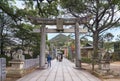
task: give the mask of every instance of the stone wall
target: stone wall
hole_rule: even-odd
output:
[[[0,58],[0,81],[4,81],[6,78],[6,59],[4,58]]]

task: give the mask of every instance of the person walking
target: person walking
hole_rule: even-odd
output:
[[[51,57],[49,53],[47,57],[48,67],[51,67],[51,62],[52,58]]]

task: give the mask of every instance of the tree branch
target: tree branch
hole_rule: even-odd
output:
[[[93,32],[95,31],[93,29],[92,26],[89,25],[91,24],[85,24],[85,26]]]
[[[79,16],[74,13],[70,7],[69,9],[68,9],[73,16],[77,18],[79,18]]]
[[[117,24],[120,20],[120,18],[118,19],[114,22],[110,24],[109,22],[105,27],[104,25],[104,29],[100,30],[101,32],[101,33],[111,28]]]
[[[109,25],[113,25],[111,23],[113,22],[114,14],[114,7],[112,5],[111,9],[111,13],[109,13],[109,15],[106,19],[103,25],[101,25],[103,26],[99,28],[98,31],[100,31],[107,27],[107,25],[109,29]],[[116,23],[120,20],[119,19],[114,22],[115,23]],[[108,23],[109,18],[110,20]]]

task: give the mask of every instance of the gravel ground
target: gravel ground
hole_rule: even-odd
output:
[[[119,75],[119,78],[118,76],[116,77],[111,78],[113,77],[111,77],[106,79],[102,78],[100,78],[104,81],[120,81],[120,62],[114,62],[110,64],[110,68],[112,73],[115,75]],[[86,64],[84,63],[82,64],[83,68],[87,69],[85,70],[90,70],[90,72],[92,68],[90,64]],[[97,68],[97,66],[94,67]]]

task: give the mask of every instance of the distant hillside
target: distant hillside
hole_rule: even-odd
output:
[[[56,42],[59,43],[59,42],[63,43],[68,41],[68,36],[67,36],[63,34],[59,34],[50,40],[48,41],[52,42]]]
[[[63,46],[69,42],[70,39],[71,41],[75,39],[69,38],[70,37],[63,34],[59,34],[53,38],[50,40],[49,39],[50,43],[54,44],[54,45],[59,47],[60,45],[60,47]],[[89,41],[85,42],[87,41],[81,41],[81,46],[86,46],[84,47],[89,46],[91,46],[92,43]]]

